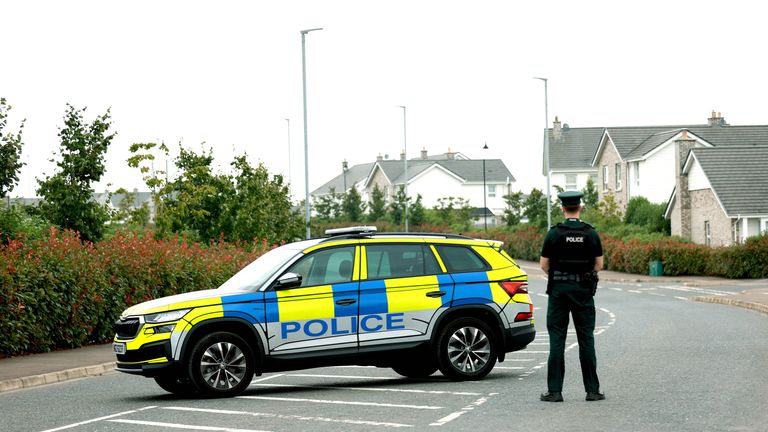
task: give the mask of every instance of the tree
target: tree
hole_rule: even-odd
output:
[[[368,214],[368,220],[372,222],[383,220],[386,214],[386,204],[383,190],[376,185],[375,184],[371,194],[371,198],[368,204],[369,213]]]
[[[507,206],[507,207],[504,211],[504,220],[507,226],[511,226],[518,225],[521,220],[523,212],[523,192],[514,192],[516,193],[511,193],[503,197]]]
[[[157,216],[157,226],[161,233],[189,231],[193,233],[197,240],[207,241],[232,232],[232,211],[227,207],[232,204],[232,197],[236,194],[232,179],[222,174],[217,174],[212,171],[213,156],[210,148],[200,154],[181,147],[179,155],[174,162],[178,172],[178,177],[172,181],[164,182],[161,190],[163,209]]]
[[[104,225],[109,218],[107,206],[94,201],[92,183],[99,181],[105,171],[105,154],[116,133],[108,133],[111,126],[110,110],[98,117],[90,124],[85,124],[84,116],[85,108],[79,110],[68,104],[64,119],[65,125],[59,132],[61,142],[60,159],[57,163],[58,171],[44,180],[38,180],[39,187],[37,193],[45,199],[40,205],[40,214],[52,223],[66,229],[71,229],[79,232],[83,240],[95,241],[102,237]]]
[[[235,158],[231,165],[235,169],[234,184],[235,195],[231,197],[230,202],[227,206],[233,224],[231,233],[225,233],[225,238],[242,241],[265,240],[272,244],[282,241],[290,241],[301,236],[304,221],[292,209],[289,188],[282,175],[271,176],[266,167],[261,163],[255,167],[251,166],[244,155]]]
[[[330,193],[318,196],[313,196],[313,207],[317,215],[317,218],[321,220],[327,221],[339,219],[342,213],[342,194],[335,193],[335,188],[330,188],[329,192]]]
[[[589,209],[597,207],[599,201],[599,197],[597,189],[591,176],[590,176],[587,181],[585,188],[581,190],[584,194],[583,201],[585,207]]]
[[[344,196],[342,202],[342,210],[345,220],[352,222],[357,222],[362,220],[364,213],[365,215],[366,204],[362,202],[361,197],[354,184]]]
[[[422,198],[421,194],[417,194],[416,199],[413,204],[409,206],[409,221],[412,226],[420,225],[425,222],[426,216],[425,209],[422,203]]]
[[[17,184],[19,171],[23,164],[20,160],[22,145],[22,131],[24,126],[25,120],[22,121],[16,134],[10,132],[4,133],[7,123],[8,113],[12,107],[8,105],[5,98],[0,98],[0,197],[5,197],[13,188]]]
[[[404,186],[400,186],[397,191],[393,200],[389,205],[389,214],[391,219],[394,224],[399,225],[404,223],[405,210],[406,202],[410,207],[410,202],[411,198],[406,196]]]
[[[469,201],[463,198],[450,196],[448,197],[438,198],[438,205],[434,206],[433,209],[438,223],[447,225],[459,230],[469,230],[471,226],[473,209],[470,205]]]
[[[634,197],[629,200],[624,217],[624,223],[638,225],[646,227],[651,232],[669,233],[669,229],[670,221],[664,218],[664,212],[666,208],[666,203],[656,204],[651,203],[646,197]]]
[[[447,197],[438,198],[438,204],[433,207],[434,213],[437,219],[438,223],[450,226],[454,221],[454,197],[451,196]]]
[[[547,228],[547,197],[541,190],[534,188],[525,200],[524,203],[524,210],[523,215],[528,219],[528,223],[542,229]]]

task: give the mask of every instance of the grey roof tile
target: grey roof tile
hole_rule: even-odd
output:
[[[768,162],[768,145],[726,145],[719,147],[693,149],[692,153],[703,169],[713,189],[729,216],[748,215],[768,215],[768,176],[766,176],[766,166]]]
[[[549,129],[550,157],[550,169],[554,170],[581,169],[585,169],[592,170],[591,162],[596,150],[604,130],[602,127],[586,128],[564,128],[561,129],[561,135],[560,139],[555,140],[551,129]]]

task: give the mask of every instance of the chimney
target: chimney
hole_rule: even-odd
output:
[[[376,159],[378,161],[383,161],[383,156],[380,154],[379,153]]]
[[[680,137],[674,141],[675,147],[675,173],[677,197],[677,204],[680,209],[680,235],[684,238],[691,239],[691,202],[690,193],[688,187],[688,177],[682,173],[683,166],[692,148],[694,148],[696,141],[690,138],[687,130],[683,130]]]
[[[714,109],[711,113],[711,117],[709,118],[708,119],[708,125],[711,127],[721,127],[728,126],[728,125],[725,120],[722,116],[720,112],[715,112]]]
[[[455,152],[452,152],[450,148],[449,146],[448,151],[445,155],[447,160],[453,160],[455,155]]]
[[[405,160],[406,156],[406,154],[405,149],[403,149],[400,154],[400,160]]]
[[[427,160],[428,158],[427,151],[425,147],[423,147],[421,151],[421,159],[423,160]]]
[[[558,117],[556,116],[554,121],[553,124],[553,128],[552,132],[554,141],[560,141],[562,137],[562,133],[561,122],[560,122]]]

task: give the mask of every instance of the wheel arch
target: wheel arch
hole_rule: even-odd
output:
[[[430,345],[434,346],[436,342],[436,337],[439,335],[442,328],[455,319],[470,317],[478,319],[486,323],[492,330],[497,343],[504,344],[503,331],[504,325],[498,313],[488,305],[482,304],[473,304],[471,305],[465,305],[454,307],[449,309],[438,317],[432,330],[430,338]]]
[[[181,348],[180,354],[179,358],[186,362],[189,355],[196,342],[205,336],[213,332],[220,331],[229,332],[238,335],[247,341],[252,347],[257,365],[262,362],[261,358],[266,354],[265,349],[265,344],[262,340],[263,336],[258,325],[254,325],[243,319],[234,317],[222,317],[203,321],[195,325],[189,332]]]

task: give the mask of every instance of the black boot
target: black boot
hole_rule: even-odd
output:
[[[597,392],[595,393],[587,393],[586,397],[586,401],[598,401],[603,400],[605,399],[605,395],[603,393]]]
[[[563,402],[562,392],[553,392],[549,391],[546,393],[541,394],[540,399],[541,401],[552,402]]]

